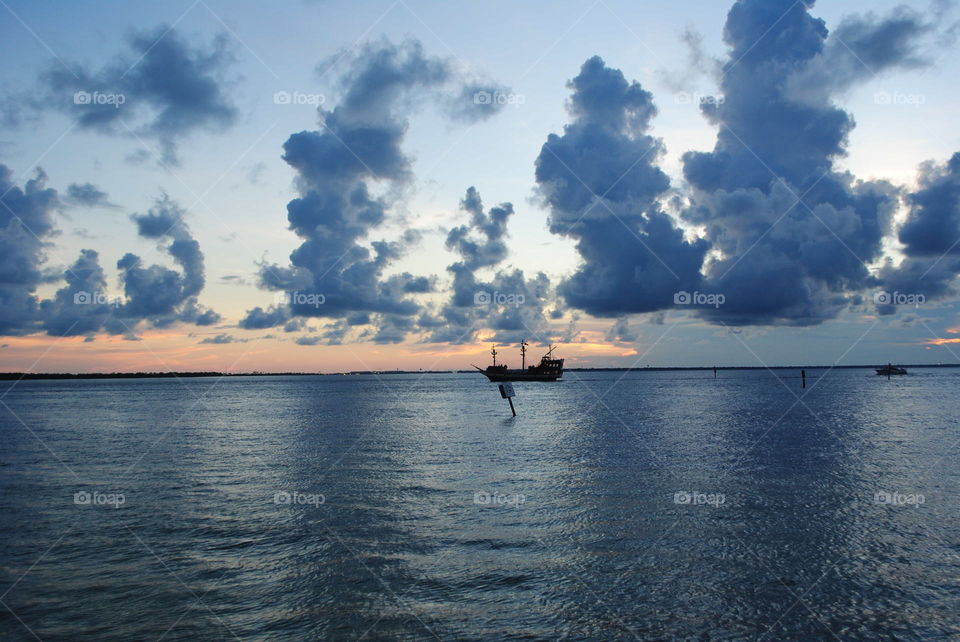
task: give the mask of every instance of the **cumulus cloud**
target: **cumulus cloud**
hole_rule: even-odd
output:
[[[550,209],[550,232],[573,238],[584,264],[557,288],[567,305],[600,316],[618,316],[627,312],[649,312],[673,305],[673,294],[679,290],[696,289],[700,283],[700,268],[708,246],[703,240],[690,241],[658,204],[669,188],[669,177],[655,164],[664,151],[662,141],[647,134],[656,109],[651,94],[635,82],[628,82],[620,71],[606,66],[603,60],[596,56],[584,62],[579,74],[568,84],[573,91],[569,107],[573,121],[564,127],[563,135],[550,134],[536,159],[537,188]]]
[[[235,122],[237,112],[226,89],[226,73],[232,57],[225,37],[216,37],[208,47],[192,47],[175,29],[162,25],[153,30],[134,33],[128,38],[126,51],[118,55],[114,61],[99,69],[92,69],[80,64],[71,64],[69,70],[57,62],[41,75],[42,99],[31,101],[36,109],[56,109],[75,118],[80,127],[110,135],[133,136],[155,141],[161,149],[161,160],[168,164],[177,164],[177,143],[187,136],[199,131],[222,131]]]
[[[881,271],[880,277],[884,291],[923,295],[928,300],[955,293],[953,283],[960,270],[960,153],[954,153],[946,164],[927,163],[921,168],[918,189],[905,195],[909,215],[897,234],[907,258],[897,267],[888,262]],[[879,302],[878,311],[883,314],[892,314],[896,308],[888,302]]]
[[[218,321],[220,316],[199,306],[196,298],[205,285],[204,258],[198,243],[192,236],[184,218],[186,212],[167,196],[163,194],[145,214],[136,214],[131,217],[142,237],[159,241],[162,248],[180,268],[179,272],[160,265],[144,266],[138,256],[128,252],[117,262],[126,299],[119,312],[121,316],[149,319],[154,326],[161,327],[180,321],[209,325]]]
[[[138,256],[128,253],[118,262],[127,300],[109,295],[107,279],[96,251],[84,248],[77,259],[60,273],[46,267],[47,251],[56,233],[53,216],[61,202],[56,191],[46,187],[47,176],[40,170],[22,189],[13,182],[11,169],[0,165],[0,308],[0,335],[19,335],[41,332],[54,336],[92,335],[101,331],[113,334],[132,335],[144,320],[157,327],[180,321],[208,326],[219,321],[220,316],[198,304],[197,297],[203,287],[203,256],[182,219],[182,210],[165,196],[146,214],[133,217],[143,237],[172,240],[166,249],[182,269],[182,273],[159,266],[141,267]],[[41,284],[63,282],[51,299],[41,299],[36,292]]]
[[[418,238],[410,232],[397,241],[366,240],[386,222],[393,201],[412,179],[411,160],[401,148],[408,125],[407,114],[429,98],[443,98],[454,84],[462,94],[462,81],[449,60],[427,56],[418,42],[410,41],[397,45],[380,40],[346,56],[347,68],[338,81],[343,94],[335,108],[320,111],[320,129],[293,133],[284,144],[284,159],[295,171],[299,196],[287,204],[289,227],[304,241],[290,256],[290,266],[264,265],[260,272],[261,285],[270,290],[287,292],[288,303],[266,310],[254,307],[241,322],[241,327],[271,327],[287,323],[292,317],[323,317],[336,321],[365,315],[377,328],[371,339],[385,343],[401,341],[416,326],[412,319],[422,311],[414,296],[432,290],[431,279],[406,273],[387,276],[387,270]]]
[[[549,327],[544,310],[552,295],[549,279],[543,272],[529,278],[519,269],[498,269],[508,256],[505,240],[508,220],[515,213],[511,203],[503,203],[485,210],[480,194],[475,187],[469,187],[460,204],[461,210],[467,217],[467,222],[449,230],[445,245],[461,258],[446,268],[452,277],[452,290],[449,299],[438,310],[425,312],[418,320],[418,326],[427,333],[426,342],[471,343],[482,328],[494,331],[493,341],[515,343],[523,338],[549,338]],[[492,277],[486,278],[477,274],[482,268],[493,271]]]
[[[66,196],[64,200],[71,204],[89,208],[97,207],[116,208],[117,206],[109,201],[108,195],[90,182],[81,184],[72,183],[68,186]]]
[[[810,3],[796,3],[786,0],[739,0],[729,12],[724,35],[730,50],[721,84],[722,98],[701,106],[707,119],[719,127],[714,151],[684,153],[684,175],[692,189],[691,205],[684,213],[685,220],[704,227],[716,253],[705,264],[704,289],[724,294],[724,305],[699,308],[698,313],[710,321],[732,325],[774,324],[811,325],[835,317],[842,309],[858,301],[862,290],[877,283],[867,266],[882,257],[882,240],[890,229],[891,216],[897,204],[897,191],[886,182],[865,182],[835,168],[835,160],[845,154],[847,137],[854,124],[851,116],[831,101],[833,96],[860,78],[860,70],[841,70],[823,61],[838,54],[824,22],[810,15]],[[880,69],[910,64],[913,38],[923,31],[890,27],[894,23],[870,18],[865,22],[852,17],[842,24],[844,33],[873,34],[857,40],[862,54],[868,55],[867,42],[878,44],[887,53],[869,53]],[[818,85],[825,94],[816,102],[797,95],[797,84]]]
[[[47,175],[38,169],[34,177],[26,182],[23,188],[17,186],[11,169],[0,164],[0,335],[25,334],[33,331],[40,320],[40,310],[35,291],[46,279],[43,268],[47,243],[54,234],[54,214],[60,203],[56,190],[46,187]]]

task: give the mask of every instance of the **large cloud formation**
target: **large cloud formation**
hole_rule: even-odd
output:
[[[250,310],[241,322],[241,328],[263,328],[284,323],[293,317],[322,317],[340,319],[351,325],[373,324],[377,329],[371,336],[378,343],[400,342],[415,327],[414,318],[422,309],[413,296],[424,292],[430,281],[406,273],[386,276],[385,271],[417,237],[410,233],[398,241],[366,241],[367,237],[386,222],[392,199],[412,178],[411,161],[401,148],[408,124],[406,114],[430,98],[448,104],[459,97],[458,118],[467,118],[466,113],[475,110],[478,118],[487,115],[487,105],[464,94],[464,83],[449,60],[425,56],[421,44],[411,41],[396,45],[383,41],[367,45],[348,58],[348,65],[340,80],[342,98],[333,110],[320,110],[321,129],[293,133],[284,144],[284,160],[297,171],[296,183],[300,196],[289,202],[286,213],[291,229],[304,241],[290,256],[290,266],[264,265],[260,272],[261,284],[269,290],[287,293],[287,299],[265,310],[259,307]],[[334,333],[334,341],[342,339],[342,333]],[[456,84],[452,98],[447,88]]]
[[[730,50],[721,81],[722,99],[703,105],[704,115],[718,127],[717,144],[712,152],[689,152],[684,155],[684,175],[692,189],[693,206],[684,213],[686,220],[705,227],[714,249],[720,252],[705,264],[706,288],[725,294],[724,306],[703,308],[699,313],[713,321],[733,325],[766,324],[812,325],[834,317],[846,307],[860,301],[860,292],[879,283],[867,267],[880,259],[897,202],[896,190],[886,182],[865,182],[835,168],[835,161],[845,154],[848,135],[855,123],[850,115],[832,102],[834,95],[886,69],[922,64],[915,50],[931,28],[914,12],[898,10],[884,19],[873,16],[847,18],[832,37],[823,22],[810,14],[811,4],[780,0],[739,0],[729,12],[724,36]]]
[[[134,136],[158,142],[163,163],[177,164],[177,141],[199,130],[222,131],[235,121],[237,113],[225,88],[225,75],[232,58],[225,37],[216,37],[208,48],[192,47],[172,28],[162,25],[153,30],[132,34],[128,41],[129,51],[117,56],[113,62],[99,69],[90,69],[80,64],[71,64],[69,70],[59,63],[54,64],[41,76],[42,100],[28,101],[38,109],[57,109],[76,119],[80,127],[111,135]]]
[[[170,242],[164,249],[182,269],[178,272],[158,265],[143,267],[137,255],[127,253],[117,262],[126,298],[109,297],[107,279],[96,251],[84,248],[76,260],[59,274],[46,267],[48,251],[56,234],[54,216],[62,203],[55,189],[46,187],[47,177],[41,170],[21,188],[16,185],[9,168],[0,164],[0,335],[21,335],[44,332],[52,336],[93,336],[99,332],[132,336],[145,322],[154,327],[163,327],[179,321],[208,326],[219,321],[219,315],[199,304],[197,298],[204,285],[203,254],[183,219],[184,211],[166,196],[159,198],[147,214],[133,216],[141,237]],[[49,300],[38,296],[40,286],[65,282]]]
[[[812,325],[833,318],[848,306],[861,303],[865,292],[884,286],[918,268],[911,262],[873,274],[869,267],[884,258],[883,240],[891,235],[892,216],[900,201],[900,191],[885,181],[862,181],[834,166],[844,154],[854,119],[833,101],[844,92],[885,70],[925,65],[922,45],[947,33],[938,31],[937,19],[902,7],[881,18],[873,14],[845,18],[833,35],[810,11],[813,3],[788,0],[738,0],[729,11],[723,35],[730,51],[721,69],[720,95],[701,104],[703,115],[719,130],[713,151],[683,154],[684,190],[673,201],[685,226],[699,231],[701,238],[692,241],[660,207],[669,194],[670,182],[656,164],[663,145],[647,133],[656,110],[650,94],[596,57],[587,61],[570,84],[572,121],[561,136],[550,134],[536,161],[537,186],[550,207],[550,231],[574,238],[583,263],[558,289],[567,306],[605,317],[669,308],[682,291],[721,295],[722,304],[688,308],[709,321],[731,325]],[[910,257],[919,252],[918,231],[925,225],[942,231],[944,214],[927,214],[920,195],[912,195],[913,217],[900,235]],[[927,276],[931,293],[956,271],[951,263]],[[950,181],[949,171],[933,170],[926,191]],[[691,305],[690,298],[678,297],[677,303]]]
[[[573,93],[569,107],[573,122],[565,126],[563,135],[550,134],[535,162],[538,187],[550,209],[550,231],[576,239],[576,247],[584,262],[575,274],[557,288],[568,305],[598,316],[615,316],[630,312],[652,312],[672,305],[675,291],[696,290],[700,283],[700,268],[708,245],[703,241],[689,241],[658,204],[670,186],[668,176],[655,164],[664,151],[662,141],[647,134],[656,111],[651,94],[635,82],[628,82],[619,70],[608,68],[598,56],[585,61],[578,76],[569,83]]]

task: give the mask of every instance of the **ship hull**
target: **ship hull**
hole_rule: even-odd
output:
[[[535,373],[527,371],[514,370],[514,371],[489,372],[480,370],[490,381],[495,382],[530,381],[539,381],[544,382],[551,381],[555,381],[561,377],[563,373]]]

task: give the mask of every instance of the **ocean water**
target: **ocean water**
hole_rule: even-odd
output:
[[[344,639],[795,640],[960,639],[960,369],[919,369],[889,381],[865,370],[809,370],[806,391],[796,371],[655,372],[569,373],[557,384],[517,383],[516,419],[495,387],[477,374],[2,382],[0,389],[0,640],[295,640]]]

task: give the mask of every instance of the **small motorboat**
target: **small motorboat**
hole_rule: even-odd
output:
[[[876,368],[876,374],[881,376],[902,375],[906,375],[908,374],[907,370],[901,367],[894,366],[888,363],[885,367]]]

